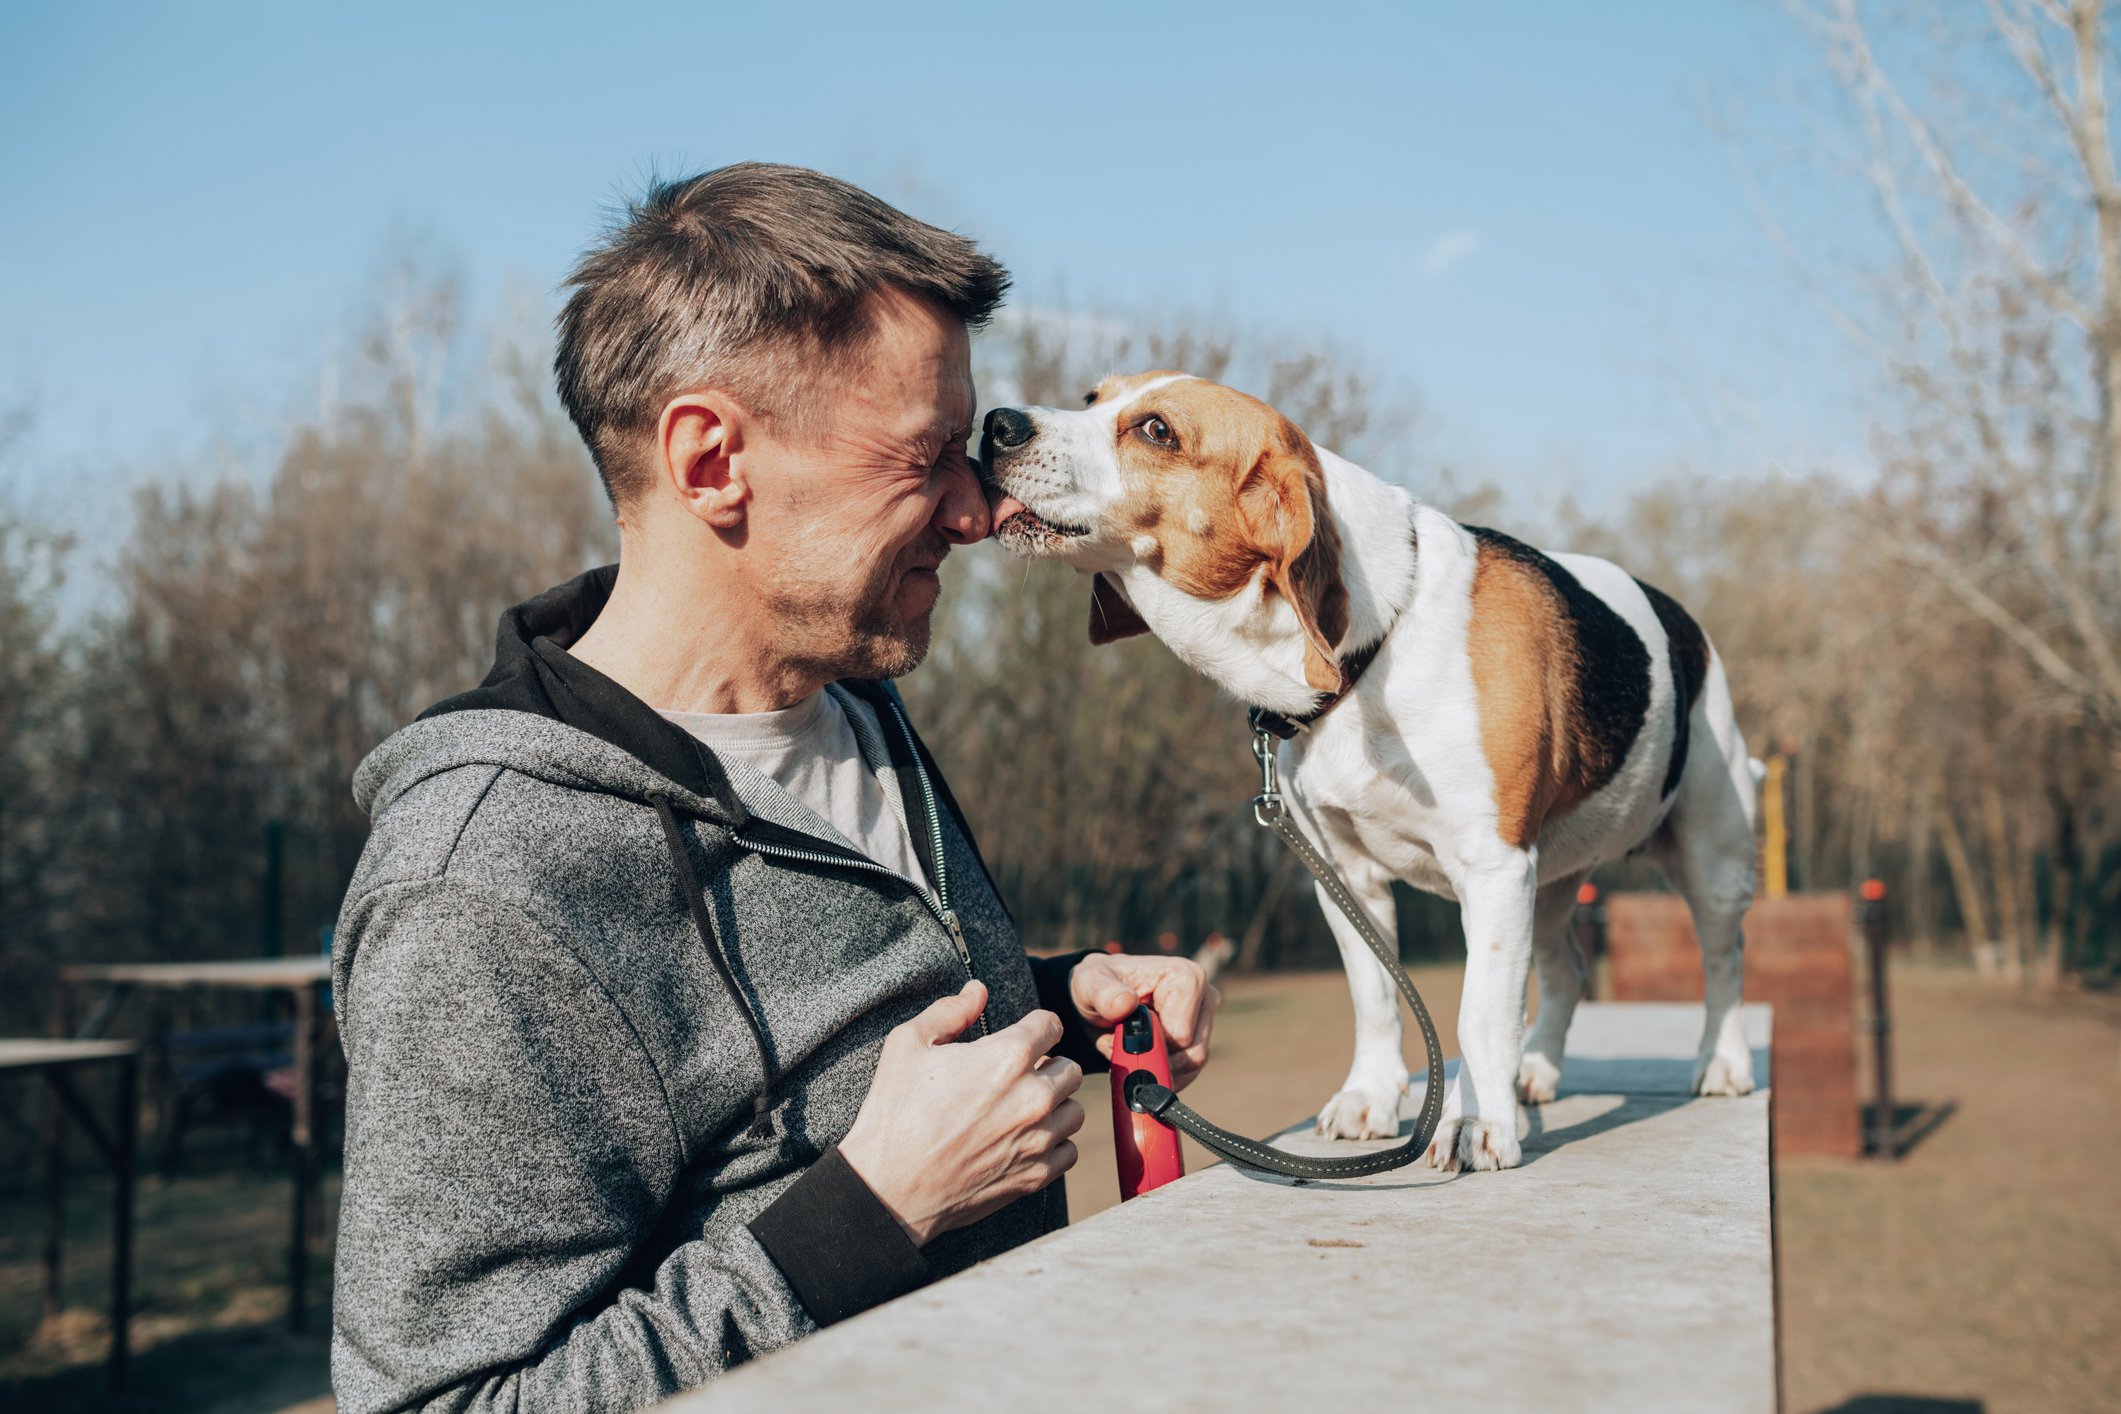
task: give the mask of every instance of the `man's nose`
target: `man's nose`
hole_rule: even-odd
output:
[[[952,545],[968,545],[985,538],[991,531],[990,504],[981,468],[969,464],[964,471],[951,477],[937,508],[937,512],[932,524]]]
[[[996,452],[1010,450],[1028,443],[1036,435],[1036,425],[1026,412],[1014,408],[998,408],[990,411],[985,421],[981,452],[982,461],[990,461]]]

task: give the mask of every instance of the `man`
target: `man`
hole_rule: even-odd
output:
[[[1081,1067],[1100,1064],[1098,1036],[1149,997],[1170,1027],[1181,1080],[1205,1062],[1216,996],[1189,962],[1094,955],[1027,962],[962,817],[888,681],[922,661],[945,555],[988,534],[991,511],[967,450],[975,407],[967,333],[992,315],[1008,276],[974,246],[819,173],[747,163],[655,189],[574,273],[555,360],[562,398],[592,453],[621,525],[621,558],[508,612],[488,679],[384,742],[355,778],[374,830],[343,908],[333,973],[349,1067],[346,1168],[335,1288],[333,1378],[341,1410],[634,1408],[1063,1224]]]

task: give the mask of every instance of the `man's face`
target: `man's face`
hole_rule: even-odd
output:
[[[937,569],[953,545],[975,542],[989,533],[988,506],[968,451],[976,402],[966,329],[947,312],[915,297],[890,291],[871,300],[869,345],[849,370],[828,382],[815,433],[774,439],[772,471],[755,479],[746,535],[761,555],[761,599],[779,626],[778,649],[828,677],[894,677],[912,671],[928,652],[931,613],[940,593]]]

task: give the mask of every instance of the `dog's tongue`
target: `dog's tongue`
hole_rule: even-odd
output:
[[[991,505],[991,523],[998,528],[1016,515],[1028,513],[1028,508],[1019,500],[1005,492],[999,494]]]

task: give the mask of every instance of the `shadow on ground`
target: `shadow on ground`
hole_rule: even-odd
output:
[[[1948,1100],[1938,1103],[1895,1104],[1893,1108],[1892,1128],[1895,1157],[1904,1158],[1930,1137],[1958,1112],[1957,1101]],[[1877,1155],[1874,1120],[1876,1105],[1864,1106],[1863,1117],[1866,1155]]]

